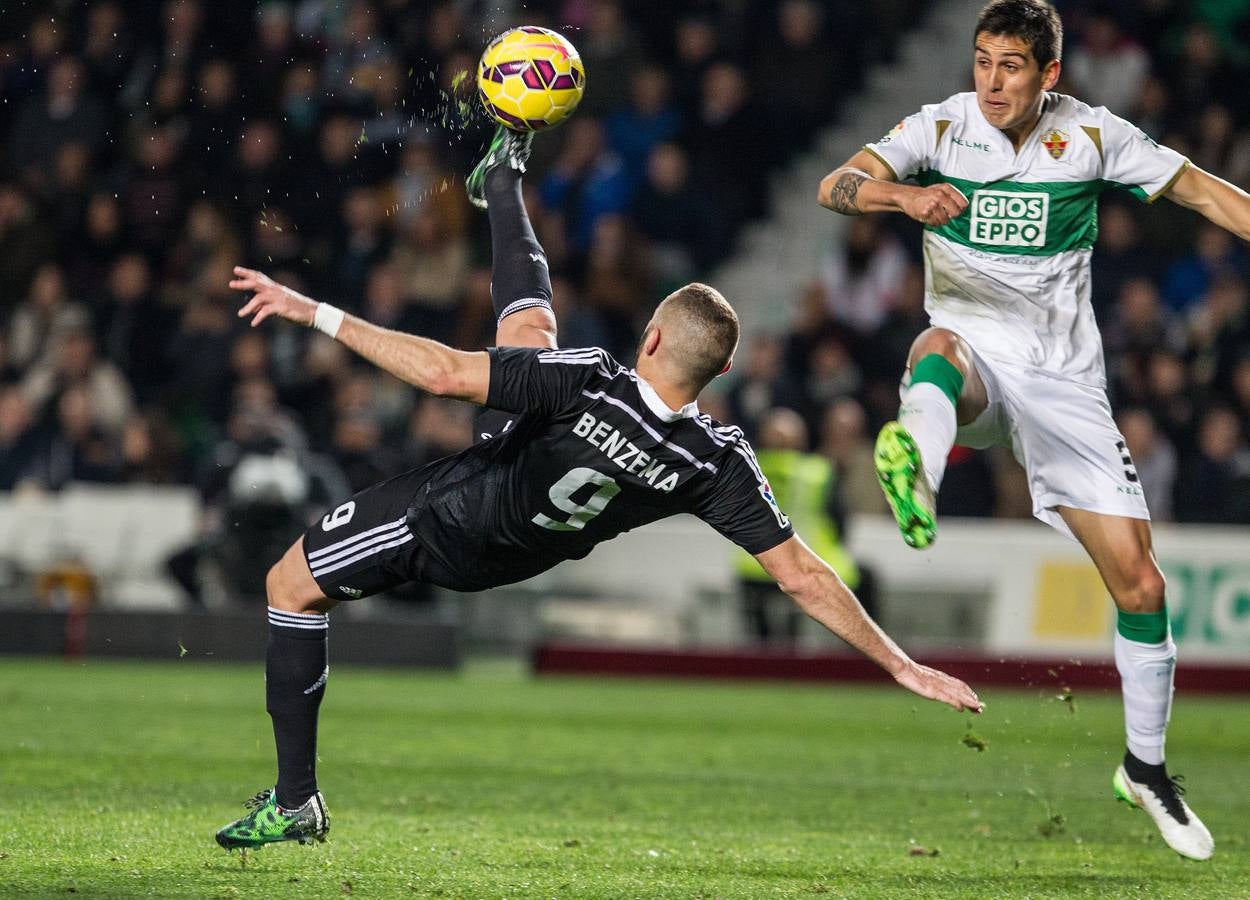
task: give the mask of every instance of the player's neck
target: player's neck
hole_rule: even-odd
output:
[[[697,400],[697,392],[692,394],[689,389],[678,386],[665,379],[662,375],[640,360],[640,364],[635,370],[638,375],[670,410],[676,412]]]
[[[1012,144],[1014,150],[1018,153],[1026,140],[1036,127],[1045,110],[1046,96],[1044,93],[1039,99],[1032,113],[1023,123],[1003,129],[1002,132]]]

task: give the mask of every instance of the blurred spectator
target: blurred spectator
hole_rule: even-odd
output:
[[[897,305],[900,285],[908,266],[907,256],[900,241],[885,228],[884,220],[877,216],[861,216],[850,219],[845,242],[835,246],[826,259],[822,277],[833,317],[861,334],[869,334],[881,325],[889,309]]]
[[[580,116],[571,120],[566,127],[560,155],[542,184],[542,204],[560,217],[572,257],[585,259],[599,219],[604,216],[621,213],[627,209],[630,197],[630,183],[621,159],[606,148],[602,125],[590,116]]]
[[[233,147],[241,119],[237,74],[229,60],[215,59],[206,62],[198,68],[192,96],[190,126],[186,142],[186,152],[190,161],[208,171],[220,171],[228,158],[228,151]],[[206,186],[224,199],[229,196],[228,184],[210,184]]]
[[[658,302],[658,298],[651,296],[650,275],[638,241],[626,218],[614,214],[601,216],[597,222],[586,265],[584,302],[588,308],[594,309],[607,333],[605,348],[618,357],[629,358],[635,348],[648,302]]]
[[[669,99],[670,88],[667,73],[660,66],[647,66],[633,73],[630,79],[630,105],[606,119],[604,129],[608,146],[620,156],[632,191],[642,182],[653,150],[659,145],[673,139],[680,132],[681,116]]]
[[[806,403],[798,386],[789,381],[783,366],[782,343],[776,336],[760,333],[746,339],[746,347],[738,353],[739,374],[728,393],[727,400],[730,413],[729,420],[742,427],[749,437],[754,439],[760,422],[769,409],[779,407],[804,409]]]
[[[852,398],[844,398],[833,402],[826,410],[822,421],[820,450],[834,465],[849,513],[853,515],[866,514],[888,514],[889,510],[877,479],[875,468],[873,438],[868,432],[865,411],[858,401]]]
[[[154,297],[151,271],[145,258],[138,254],[126,254],[119,258],[109,274],[106,291],[97,313],[96,331],[100,338],[103,353],[123,372],[140,403],[159,398],[172,371],[167,349],[175,324],[171,311]]]
[[[1120,116],[1128,115],[1141,92],[1142,86],[1150,68],[1149,57],[1142,47],[1121,29],[1119,21],[1110,8],[1096,8],[1085,16],[1082,23],[1080,41],[1064,57],[1064,73],[1073,80],[1075,94],[1093,106],[1104,106]]]
[[[1248,271],[1245,252],[1228,232],[1212,224],[1204,222],[1199,228],[1194,252],[1174,264],[1167,273],[1163,293],[1164,298],[1171,309],[1184,312],[1201,299],[1217,276],[1227,274],[1247,277]]]
[[[31,408],[20,388],[14,385],[0,386],[0,490],[13,490],[36,476],[36,466],[46,447],[46,442],[35,425],[34,418]]]
[[[902,276],[896,293],[885,298],[884,315],[867,343],[871,350],[868,354],[861,353],[861,358],[868,373],[883,381],[892,396],[892,403],[896,403],[899,374],[906,369],[912,343],[928,325],[928,315],[925,309],[925,277],[923,267],[910,263]]]
[[[70,144],[82,144],[90,154],[98,147],[104,136],[104,117],[100,103],[86,92],[85,73],[81,62],[73,56],[61,56],[50,67],[46,90],[42,96],[31,98],[20,111],[9,136],[10,158],[28,184],[41,187],[54,176],[53,165],[60,147]]]
[[[618,0],[589,0],[590,13],[584,30],[577,38],[577,45],[587,71],[593,73],[593,86],[588,76],[588,87],[581,105],[583,112],[595,117],[622,108],[627,104],[630,75],[644,66],[646,57],[643,47],[626,16],[623,6]]]
[[[1228,408],[1218,407],[1207,412],[1199,424],[1197,454],[1182,470],[1176,493],[1176,521],[1232,524],[1250,524],[1250,451],[1245,444],[1237,416]]]
[[[696,189],[691,182],[688,157],[677,144],[663,143],[653,149],[648,160],[645,178],[634,205],[643,233],[652,240],[657,273],[664,284],[675,288],[691,281],[696,272],[705,268],[724,254],[726,236],[714,198]]]
[[[939,516],[973,517],[989,517],[997,514],[999,503],[998,481],[989,453],[957,445],[953,447],[947,461],[946,471],[942,481],[942,488],[937,499],[937,511]]]
[[[1115,417],[1131,457],[1141,487],[1147,500],[1151,516],[1156,521],[1166,522],[1173,520],[1173,499],[1178,464],[1175,450],[1165,436],[1159,432],[1149,412],[1140,408],[1128,408]]]
[[[337,261],[336,281],[340,287],[341,306],[351,310],[359,310],[370,271],[382,264],[390,252],[390,234],[383,229],[384,211],[381,197],[375,189],[360,187],[349,192],[345,200],[342,217],[346,230],[333,256]]]
[[[17,298],[25,296],[34,273],[42,263],[53,260],[56,237],[48,219],[42,215],[26,192],[16,185],[0,182],[0,313],[7,318]]]
[[[714,22],[705,15],[696,15],[680,21],[677,26],[674,42],[676,54],[673,83],[678,106],[684,115],[689,116],[694,114],[698,106],[702,83],[707,69],[716,59],[720,50],[720,35]]]
[[[835,90],[852,75],[853,64],[824,31],[825,5],[809,0],[785,0],[777,7],[776,36],[759,55],[752,74],[754,83],[768,85],[771,140],[770,149],[776,159],[784,159],[804,144],[816,127],[831,117],[835,103]]]
[[[412,324],[421,334],[443,341],[449,340],[454,328],[453,312],[464,289],[469,270],[469,245],[449,203],[440,202],[431,205],[408,221],[403,227],[390,258],[390,262],[403,289],[406,302],[412,306]]]
[[[127,233],[131,240],[155,259],[163,259],[182,221],[185,190],[176,167],[179,149],[177,138],[170,128],[153,126],[137,132],[131,148],[134,167],[130,172],[122,193],[122,199],[128,224]]]
[[[52,354],[31,368],[22,382],[22,390],[31,408],[39,414],[46,414],[56,409],[73,440],[86,439],[89,426],[116,435],[134,408],[131,391],[122,373],[112,363],[98,357],[96,341],[88,323],[84,322],[65,330]],[[62,404],[63,395],[72,391],[76,397]],[[81,407],[85,404],[87,411],[85,422]]]
[[[417,467],[453,454],[467,447],[473,442],[472,411],[462,403],[426,395],[419,399],[410,416],[403,451],[405,467]]]
[[[1168,311],[1162,305],[1156,284],[1148,278],[1138,277],[1128,280],[1123,284],[1115,307],[1102,327],[1105,351],[1113,355],[1143,355],[1159,348],[1178,348],[1183,345],[1183,340]]]
[[[852,591],[860,588],[860,572],[854,560],[842,544],[846,526],[846,512],[834,468],[825,457],[809,452],[808,432],[801,416],[789,409],[776,408],[766,411],[761,421],[756,451],[758,462],[778,505],[815,553],[832,567]],[[738,551],[738,569],[747,629],[758,641],[795,645],[804,615],[751,555]],[[870,613],[875,605],[871,596],[866,600],[860,596]]]
[[[84,305],[69,299],[63,271],[56,264],[48,263],[39,268],[32,282],[28,298],[15,310],[9,329],[8,357],[10,364],[20,369],[25,369],[37,363],[50,361],[44,358],[55,355],[61,337],[72,328],[86,329],[90,324],[88,311]]]
[[[118,441],[105,430],[105,424],[95,413],[92,395],[84,384],[74,384],[61,393],[56,403],[55,421],[46,443],[39,451],[32,474],[35,481],[47,489],[58,490],[71,482],[114,482],[120,479],[121,465]]]
[[[692,167],[699,189],[716,195],[731,228],[735,228],[747,219],[761,215],[766,207],[766,166],[760,163],[766,159],[767,130],[761,127],[762,113],[753,106],[745,75],[741,68],[728,62],[717,62],[708,67],[702,79],[700,98],[694,117],[688,124],[684,141],[689,146]]]
[[[1124,203],[1104,199],[1099,212],[1097,243],[1092,258],[1091,301],[1100,326],[1105,328],[1108,315],[1125,282],[1135,277],[1155,278],[1152,259],[1143,246],[1137,221],[1132,212]]]

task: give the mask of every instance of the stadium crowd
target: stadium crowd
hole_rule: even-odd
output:
[[[488,37],[505,25],[467,2],[137,2],[53,2],[0,19],[0,487],[57,489],[71,481],[198,483],[210,500],[232,488],[225,473],[255,454],[296,459],[300,471],[321,473],[319,491],[293,488],[291,473],[268,469],[277,493],[318,503],[463,446],[471,439],[470,409],[415,394],[354,360],[331,340],[289,328],[246,329],[226,286],[232,265],[245,263],[380,324],[420,332],[469,349],[492,342],[487,222],[468,208],[461,182],[488,133],[466,77]],[[924,8],[918,0],[857,4],[552,0],[512,12],[566,29],[585,60],[589,88],[581,110],[557,132],[537,139],[526,201],[551,263],[562,345],[602,345],[626,360],[656,299],[726,258],[743,223],[767,213],[767,174],[803,148],[857,86],[866,63],[888,61],[899,37]],[[1231,238],[1168,202],[1149,207],[1108,194],[1102,210],[1093,295],[1106,344],[1113,402],[1157,519],[1250,523],[1250,254]],[[871,477],[870,434],[897,407],[897,380],[911,340],[925,325],[918,235],[902,217],[857,219],[799,298],[788,334],[746,336],[736,379],[707,405],[749,429],[777,405],[797,410],[841,473],[850,510],[884,509]],[[1232,2],[1060,4],[1069,28],[1063,89],[1119,112],[1207,168],[1245,186],[1250,180],[1250,97],[1242,90],[1250,63],[1250,30]],[[956,450],[940,502],[941,513],[1020,514],[1022,497],[994,456]]]

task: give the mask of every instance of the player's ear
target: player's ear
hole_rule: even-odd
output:
[[[733,366],[733,358],[731,357],[726,363],[724,367],[718,375],[717,377],[722,376],[730,372]]]
[[[1055,87],[1059,80],[1061,69],[1061,64],[1059,60],[1055,59],[1048,63],[1042,70],[1042,90],[1049,91]]]
[[[643,346],[644,352],[648,355],[654,355],[658,348],[661,342],[661,332],[659,326],[657,325],[651,327],[645,336]]]

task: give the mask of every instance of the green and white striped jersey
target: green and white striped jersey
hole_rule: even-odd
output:
[[[923,186],[946,182],[958,188],[970,201],[967,210],[943,227],[925,227],[924,248],[926,264],[926,307],[933,325],[959,332],[983,355],[1085,384],[1106,385],[1101,341],[1090,302],[1090,257],[1097,233],[1097,198],[1107,188],[1121,188],[1150,203],[1173,184],[1189,163],[1181,154],[1160,145],[1124,119],[1063,94],[1047,93],[1040,121],[1017,153],[1007,136],[984,119],[973,92],[957,94],[904,119],[882,139],[864,148],[889,167],[899,180],[911,178]]]

